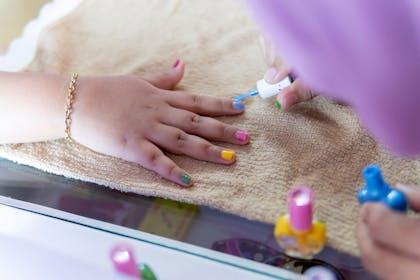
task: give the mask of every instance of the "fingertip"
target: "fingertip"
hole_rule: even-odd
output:
[[[245,131],[241,130],[237,130],[235,133],[235,138],[239,143],[240,144],[248,144],[249,142],[249,138],[250,138],[249,134]]]
[[[193,185],[193,181],[190,175],[184,171],[181,171],[179,176],[177,180],[178,183],[182,186],[187,188],[192,186]]]
[[[177,59],[173,65],[173,68],[176,68],[180,65],[181,61],[180,59]]]
[[[277,97],[277,101],[279,102],[282,111],[288,110],[291,107],[297,103],[298,103],[299,99],[296,93],[296,92],[293,91],[291,87],[288,87],[284,89],[283,90]]]
[[[267,83],[272,84],[274,83],[274,79],[278,72],[276,68],[272,67],[270,68],[266,71],[266,72],[264,76],[264,79]]]
[[[232,103],[231,101],[232,107],[235,111],[235,113],[240,113],[244,111],[245,105],[244,107],[244,102],[241,100],[237,100],[233,99]]]
[[[412,210],[417,212],[420,211],[420,188],[401,184],[397,184],[395,188],[401,191],[405,195],[408,202]]]
[[[185,65],[181,59],[177,59],[173,65],[172,70],[176,73],[175,75],[177,79],[175,80],[177,80],[175,86],[178,82],[179,83],[183,76],[184,75]]]
[[[270,67],[266,72],[264,76],[264,80],[269,84],[274,84],[278,83],[282,80],[287,76],[289,71],[286,69],[279,69],[275,67]]]
[[[229,165],[234,163],[236,160],[236,155],[234,151],[233,150],[225,149],[220,152],[220,156],[223,161],[222,163]]]
[[[159,74],[156,74],[146,77],[143,78],[154,86],[161,89],[168,90],[173,90],[182,79],[184,74],[184,63],[179,59],[173,64],[172,68],[168,69]]]

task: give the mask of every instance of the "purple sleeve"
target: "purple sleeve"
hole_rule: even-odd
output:
[[[266,34],[278,48],[282,56],[296,73],[313,89],[326,95],[349,103],[361,119],[363,125],[369,129],[381,142],[395,152],[406,155],[420,155],[420,0],[354,0],[348,1],[326,0],[311,1],[261,0],[248,0],[249,6]]]

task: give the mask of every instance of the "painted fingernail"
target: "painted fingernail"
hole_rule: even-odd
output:
[[[221,153],[221,157],[226,161],[230,161],[234,158],[235,154],[235,152],[231,150],[223,150]]]
[[[281,110],[279,109],[281,109],[281,105],[279,101],[277,99],[276,101],[276,105],[277,109]]]
[[[180,59],[177,59],[175,63],[173,64],[173,68],[176,68],[180,63]]]
[[[243,101],[239,100],[238,102],[238,100],[234,100],[232,104],[233,104],[233,108],[237,110],[242,111],[244,109],[244,105]]]
[[[183,173],[180,178],[181,178],[181,180],[184,184],[189,185],[191,181],[191,178],[188,174],[184,173]]]
[[[272,83],[274,80],[277,74],[277,72],[278,72],[276,68],[272,67],[268,69],[264,76],[265,81],[269,83]]]
[[[242,142],[246,142],[249,138],[249,134],[247,132],[240,130],[238,130],[235,135],[236,139]]]

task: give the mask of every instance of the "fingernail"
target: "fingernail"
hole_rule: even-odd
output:
[[[278,71],[277,70],[276,68],[272,67],[268,69],[264,76],[265,81],[269,83],[273,83],[274,80],[276,76]]]
[[[244,109],[244,105],[243,101],[239,100],[238,102],[238,100],[234,100],[232,104],[233,104],[233,108],[237,110],[242,111]]]
[[[231,150],[223,150],[221,153],[221,157],[226,161],[230,161],[234,158],[235,154],[235,152]]]
[[[183,173],[180,178],[181,178],[181,180],[184,184],[189,185],[191,181],[191,178],[188,174],[184,173]]]
[[[285,108],[288,108],[296,103],[297,103],[298,99],[296,95],[292,94],[290,94],[285,96],[284,97],[283,107]]]
[[[279,109],[281,109],[281,105],[279,101],[277,99],[276,101],[276,105],[277,109],[281,110]]]
[[[235,135],[235,136],[238,141],[245,142],[249,139],[249,134],[247,132],[240,130],[238,130]]]
[[[180,59],[177,59],[175,63],[173,64],[173,68],[176,68],[180,63]]]

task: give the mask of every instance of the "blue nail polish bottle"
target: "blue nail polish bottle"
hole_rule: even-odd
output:
[[[394,210],[404,212],[408,210],[408,204],[404,194],[400,191],[392,188],[384,181],[381,171],[379,167],[375,165],[369,165],[363,170],[362,175],[366,182],[366,184],[363,188],[359,190],[357,194],[359,202],[362,204],[366,202],[379,202]]]

